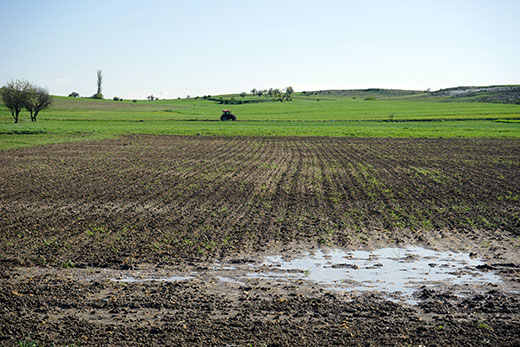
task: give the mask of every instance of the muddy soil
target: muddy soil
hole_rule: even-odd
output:
[[[115,140],[42,146],[0,152],[0,344],[10,346],[29,338],[41,345],[259,345],[520,345],[520,200],[520,140],[405,139],[225,138],[161,136],[127,136]],[[230,276],[229,282],[214,270],[215,264],[241,268],[260,265],[267,255],[281,255],[288,259],[304,252],[337,247],[346,250],[372,250],[383,247],[400,247],[408,245],[468,253],[484,262],[476,270],[499,276],[501,283],[417,285],[412,303],[384,292],[329,290],[326,286],[300,278],[286,280]],[[180,275],[173,281],[117,281],[130,278],[158,279]]]

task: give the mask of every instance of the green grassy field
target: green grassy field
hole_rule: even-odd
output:
[[[200,98],[148,101],[126,101],[96,100],[79,98],[55,97],[53,106],[49,109],[42,111],[36,123],[30,122],[27,112],[22,112],[19,124],[14,124],[9,111],[4,105],[0,106],[0,149],[4,149],[50,143],[104,138],[133,133],[195,135],[252,136],[319,136],[362,137],[465,137],[520,138],[520,105],[512,105],[470,102],[455,102],[451,103],[428,101],[423,98],[404,100],[390,97],[371,100],[342,96],[315,95],[305,96],[297,92],[290,102],[266,102],[235,105],[224,105]],[[223,108],[228,108],[238,115],[238,122],[219,122],[219,117]],[[237,100],[264,100],[255,96],[226,95],[227,100],[233,96]]]

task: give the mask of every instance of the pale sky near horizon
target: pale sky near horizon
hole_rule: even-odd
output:
[[[104,75],[103,90],[104,97],[143,98],[150,94],[163,98],[168,98],[249,91],[253,88],[283,88],[291,85],[295,90],[379,88],[431,90],[464,85],[520,84],[520,1],[441,0],[431,1],[310,1],[304,0],[266,1],[114,1],[0,0],[1,31],[0,84],[22,78],[48,88],[54,95],[67,95],[74,90],[82,96],[90,96],[96,92],[96,70],[101,69]]]

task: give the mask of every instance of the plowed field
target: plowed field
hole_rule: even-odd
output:
[[[365,345],[470,345],[486,343],[493,345],[520,345],[520,281],[520,141],[484,139],[359,139],[337,138],[230,138],[135,135],[102,141],[51,145],[0,152],[0,267],[2,274],[0,298],[0,344],[11,345],[28,337],[42,344],[121,345],[145,344],[152,345]],[[467,296],[454,296],[449,286],[419,289],[417,306],[391,300],[380,294],[331,292],[317,285],[274,283],[256,280],[243,284],[217,282],[213,279],[172,282],[122,283],[94,278],[104,271],[152,271],[188,274],[206,270],[216,263],[259,263],[263,254],[280,254],[320,248],[369,249],[417,244],[428,248],[468,252],[487,261],[483,271],[495,271],[505,283],[467,290]]]

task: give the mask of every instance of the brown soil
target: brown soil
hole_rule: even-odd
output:
[[[53,145],[0,152],[0,344],[12,345],[29,337],[39,344],[113,345],[367,345],[520,345],[520,276],[520,140],[287,138],[226,138],[155,136],[128,136],[116,140]],[[177,282],[125,283],[110,281],[112,271],[139,271],[185,274],[204,271],[216,263],[260,262],[262,254],[292,254],[303,249],[334,246],[349,249],[367,249],[399,245],[419,245],[429,248],[471,252],[488,262],[481,271],[495,271],[505,282],[466,289],[466,296],[458,296],[450,285],[418,289],[416,306],[390,300],[382,293],[332,292],[312,283],[254,280],[241,283],[223,283],[210,276]]]

